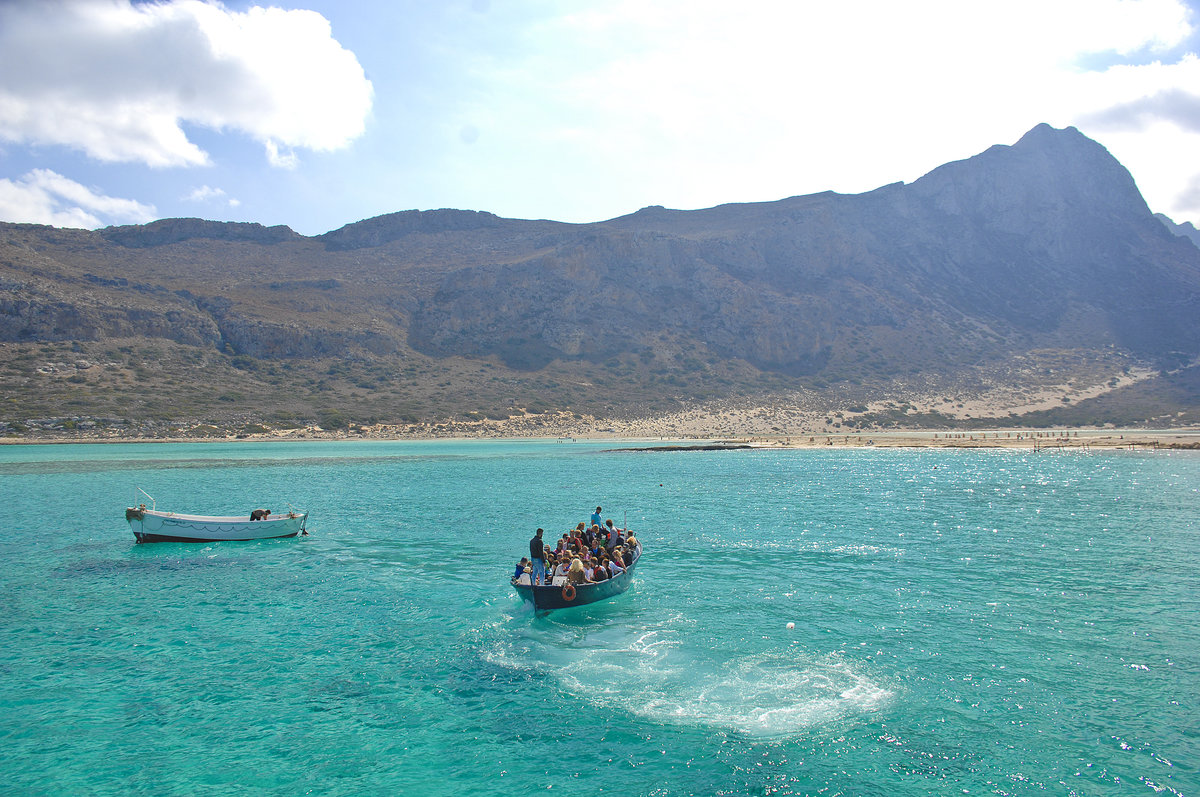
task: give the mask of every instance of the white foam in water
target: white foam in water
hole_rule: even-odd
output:
[[[650,700],[630,702],[630,710],[654,720],[702,725],[762,736],[788,735],[875,710],[887,703],[893,695],[844,662],[836,659],[817,660],[761,654],[746,659],[712,663],[713,667],[705,669],[699,661],[679,673],[681,677],[663,679],[648,688]]]
[[[532,662],[558,679],[564,690],[595,704],[623,706],[629,713],[657,723],[701,726],[764,737],[791,735],[882,709],[895,695],[855,664],[849,663],[836,654],[812,656],[790,647],[779,651],[745,655],[683,648],[679,633],[613,627],[582,635],[572,646],[563,646],[561,638],[545,646],[534,641],[530,650],[511,650],[525,667]]]

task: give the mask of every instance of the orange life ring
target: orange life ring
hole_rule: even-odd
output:
[[[568,583],[563,586],[562,593],[562,598],[566,601],[573,601],[576,596],[576,590],[573,584]]]

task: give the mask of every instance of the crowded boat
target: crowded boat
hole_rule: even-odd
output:
[[[630,575],[641,553],[641,545],[634,534],[601,517],[602,507],[597,507],[589,522],[582,522],[555,538],[549,538],[541,527],[529,541],[529,555],[520,559],[513,572],[512,585],[538,608],[558,608],[575,603],[585,603],[619,594],[628,586]]]

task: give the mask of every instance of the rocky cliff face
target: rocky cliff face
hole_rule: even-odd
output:
[[[176,219],[94,232],[0,224],[0,342],[147,337],[267,360],[345,356],[478,358],[529,374],[557,364],[639,362],[702,371],[731,362],[785,378],[802,376],[883,378],[968,367],[1043,347],[1116,350],[1161,363],[1182,363],[1200,354],[1200,250],[1151,215],[1128,172],[1099,145],[1073,129],[1057,130],[1041,125],[1016,142],[937,169],[910,185],[895,184],[859,196],[825,194],[691,211],[650,208],[607,222],[580,225],[514,220],[468,211],[408,211],[371,219],[310,239],[281,227]],[[646,368],[623,378],[645,379]]]
[[[665,331],[698,343],[717,356],[743,359],[760,368],[795,374],[819,372],[833,360],[860,357],[864,349],[888,350],[890,361],[925,367],[968,361],[1051,338],[1074,345],[1113,344],[1144,356],[1197,351],[1197,259],[1186,243],[1170,236],[1151,215],[1128,172],[1100,146],[1073,129],[1058,131],[1042,124],[1012,146],[997,146],[970,160],[945,165],[909,186],[895,184],[861,196],[823,195],[689,212],[651,209],[587,229],[520,263],[478,264],[449,274],[413,315],[409,340],[416,349],[439,355],[456,352],[499,357],[514,367],[537,368],[559,357],[599,358],[649,345]]]

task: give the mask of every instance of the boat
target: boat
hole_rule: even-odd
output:
[[[642,546],[639,541],[633,553],[633,560],[626,570],[615,577],[600,582],[574,585],[563,583],[547,585],[532,585],[518,582],[516,578],[512,579],[511,583],[524,600],[533,604],[534,609],[539,611],[566,608],[584,605],[608,599],[624,592],[629,586],[642,552]]]
[[[126,518],[138,542],[189,542],[242,541],[294,537],[300,534],[307,534],[305,527],[308,513],[291,512],[263,520],[250,520],[249,515],[231,516],[218,516],[196,515],[147,509],[144,504],[126,509]]]

